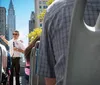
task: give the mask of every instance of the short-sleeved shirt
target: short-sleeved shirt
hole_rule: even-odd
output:
[[[21,52],[15,51],[13,49],[13,42],[15,46],[15,47],[20,49],[25,50],[25,46],[24,45],[20,40],[16,40],[12,39],[13,40],[8,41],[8,44],[10,52],[11,57],[20,57],[21,56]]]
[[[63,82],[65,70],[66,60],[68,56],[67,55],[68,49],[69,31],[71,19],[72,12],[73,6],[75,0],[55,0],[47,9],[47,11],[44,19],[43,30],[42,35],[40,39],[40,46],[39,59],[38,70],[38,74],[45,77],[56,78],[57,82],[55,83],[58,85],[63,85]],[[85,11],[84,15],[84,19],[87,25],[94,26],[100,11],[100,0],[87,0],[86,10]]]

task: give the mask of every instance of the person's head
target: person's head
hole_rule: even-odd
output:
[[[15,40],[19,38],[19,31],[15,30],[13,33],[13,39]]]

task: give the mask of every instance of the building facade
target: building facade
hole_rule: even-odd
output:
[[[43,21],[37,18],[37,17],[43,10],[47,8],[47,4],[45,3],[49,0],[35,0],[35,27],[43,27]]]
[[[6,27],[6,8],[2,7],[0,7],[0,34],[5,35]]]
[[[32,10],[29,22],[29,33],[32,32],[35,27],[35,14]],[[29,41],[30,43],[30,40]]]
[[[12,33],[15,31],[16,27],[16,19],[15,12],[12,0],[10,0],[10,2],[8,12],[8,17],[7,24],[8,28],[7,26],[8,30],[8,32],[9,40],[12,39],[12,35],[13,37]]]
[[[29,33],[32,32],[35,27],[35,14],[32,10],[29,22]]]
[[[6,8],[4,7],[0,7],[0,35],[5,35],[6,39],[7,37],[6,31],[7,33],[6,24]],[[0,43],[6,46],[7,50],[8,49],[8,45],[7,47],[6,43],[4,43],[2,39],[0,39]]]

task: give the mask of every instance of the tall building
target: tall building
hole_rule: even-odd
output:
[[[31,30],[32,32],[35,27],[35,14],[32,10],[29,22],[29,32],[30,34]]]
[[[7,21],[8,28],[8,32],[9,40],[13,38],[12,37],[13,35],[12,34],[16,28],[16,23],[15,25],[16,21],[15,23],[16,19],[15,12],[12,0],[10,0],[10,2],[8,12],[8,23]]]
[[[35,0],[35,27],[42,27],[43,25],[43,21],[42,21],[36,17],[43,11],[43,10],[47,8],[47,4],[45,3],[49,0]]]
[[[29,22],[29,33],[32,32],[35,27],[35,14],[32,10]],[[30,43],[30,40],[29,41]]]
[[[6,25],[6,8],[2,7],[0,7],[0,34],[5,35]]]
[[[5,35],[6,38],[6,8],[4,7],[0,7],[0,35]],[[9,47],[1,40],[3,39],[0,39],[0,43],[1,43],[6,46],[7,49]]]

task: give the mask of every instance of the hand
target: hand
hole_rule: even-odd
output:
[[[18,51],[18,48],[14,47],[13,48],[14,51]]]
[[[0,37],[8,46],[8,41],[5,37],[4,35],[0,35]]]
[[[4,35],[0,35],[0,37],[2,40],[6,38],[5,37]]]

